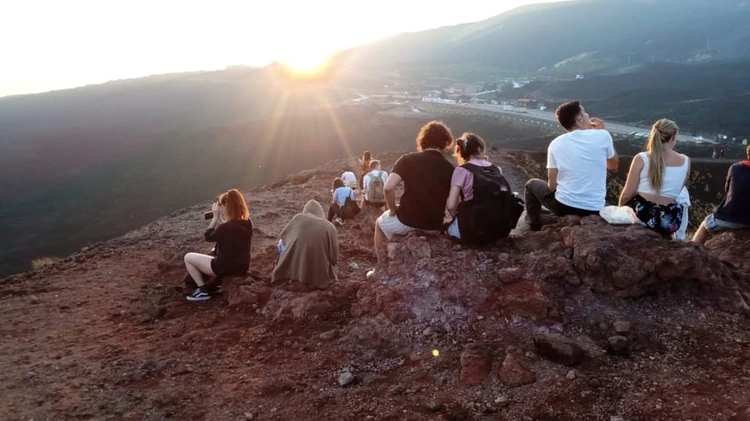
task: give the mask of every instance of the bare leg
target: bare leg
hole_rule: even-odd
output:
[[[378,222],[376,221],[374,233],[374,243],[378,265],[384,261],[384,253],[385,243],[387,242],[387,238],[385,234],[380,227]]]
[[[709,238],[710,234],[705,227],[705,222],[702,222],[698,230],[695,234],[692,239],[692,243],[693,242],[697,244],[704,244],[707,240]]]
[[[212,276],[216,276],[211,267],[212,256],[198,253],[187,253],[184,259],[187,271],[199,287],[203,287],[205,284],[203,277],[204,274]]]

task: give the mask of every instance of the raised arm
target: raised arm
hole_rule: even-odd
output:
[[[616,151],[614,151],[614,155],[612,158],[608,158],[607,161],[607,168],[608,170],[613,171],[617,170],[619,166],[619,157]]]
[[[607,158],[606,165],[608,170],[613,171],[617,170],[619,166],[619,157],[615,149],[612,137],[610,133],[605,131],[606,135],[606,144]],[[602,127],[603,129],[603,122]]]

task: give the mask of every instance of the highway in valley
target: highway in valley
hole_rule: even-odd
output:
[[[423,102],[421,103],[414,103],[416,107],[426,111],[449,113],[468,114],[473,114],[477,111],[484,111],[491,113],[502,114],[520,122],[524,122],[532,124],[539,124],[554,127],[559,127],[554,115],[554,111],[541,111],[537,109],[530,109],[516,108],[513,110],[506,110],[503,105],[477,104],[448,104]],[[638,127],[610,121],[606,121],[606,129],[612,133],[626,135],[635,132],[645,134],[644,140],[650,131],[650,128]],[[695,140],[691,135],[679,134],[678,140],[688,142],[695,142]],[[596,117],[595,112],[590,112],[590,117]]]

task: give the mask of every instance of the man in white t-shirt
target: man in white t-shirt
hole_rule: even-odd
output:
[[[381,170],[381,164],[379,160],[372,160],[369,165],[371,171],[363,177],[363,190],[364,204],[378,208],[382,208],[386,203],[384,192],[384,186],[389,174],[385,171]]]
[[[614,148],[613,140],[609,132],[605,130],[604,120],[589,117],[584,108],[578,101],[570,101],[559,106],[556,110],[557,121],[568,131],[552,141],[548,148],[547,158],[548,180],[530,179],[525,186],[525,197],[527,216],[531,229],[537,231],[541,229],[541,211],[543,206],[558,216],[573,215],[584,216],[596,214],[605,206],[607,170],[617,170],[619,158]]]
[[[346,170],[342,173],[341,177],[342,181],[343,181],[345,186],[353,189],[357,189],[358,185],[356,175],[351,171]]]

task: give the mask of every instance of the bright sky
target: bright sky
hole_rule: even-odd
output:
[[[384,0],[363,2],[351,0],[5,0],[0,8],[0,58],[0,96],[52,90],[161,73],[218,69],[234,64],[263,65],[275,60],[304,65],[316,62],[335,51],[390,35],[485,19],[520,5],[551,0],[462,0],[458,2],[418,0]]]

